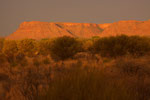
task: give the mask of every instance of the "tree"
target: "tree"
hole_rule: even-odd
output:
[[[2,52],[2,50],[4,42],[4,38],[0,38],[0,52]]]
[[[83,50],[84,51],[88,52],[88,50],[89,52],[93,44],[93,41],[91,39],[87,39],[81,42],[84,44],[82,44]]]
[[[148,38],[141,37],[137,36],[131,36],[129,39],[128,45],[128,49],[129,53],[135,56],[142,56],[149,52],[150,52],[150,39]]]
[[[15,57],[18,51],[17,45],[16,41],[12,40],[13,41],[10,40],[8,40],[4,42],[4,46],[2,50],[2,51],[6,57],[7,61],[9,62],[11,66],[16,66],[17,64],[15,62]]]
[[[111,37],[107,37],[101,38],[96,41],[95,41],[93,46],[94,50],[95,53],[99,53],[101,56],[114,57],[126,55],[128,53],[128,49],[127,45],[129,40],[129,37],[124,35],[119,35],[121,36]]]
[[[112,46],[113,46],[115,42],[114,37],[109,37],[111,38],[104,37],[106,38],[101,38],[94,42],[93,47],[93,53],[97,53],[101,55],[102,56],[110,56],[111,55],[110,51],[112,50]]]
[[[44,40],[40,40],[38,43],[38,50],[39,54],[43,55],[46,56],[44,55],[49,55],[50,54],[50,50],[52,43],[53,40],[47,39],[42,39]]]
[[[31,39],[26,39],[19,41],[18,46],[19,51],[30,57],[36,55],[37,51],[36,49],[37,49],[36,45],[36,41]]]
[[[64,60],[72,57],[78,52],[79,52],[81,47],[79,42],[74,38],[66,36],[62,37],[60,37],[55,40],[52,44],[51,50],[50,51],[51,57],[55,60]]]
[[[5,55],[8,56],[14,56],[18,51],[17,45],[16,41],[12,40],[8,40],[4,42],[4,45],[2,50]]]
[[[102,56],[112,57],[123,56],[127,54],[130,54],[136,56],[143,56],[143,55],[148,53],[149,51],[150,53],[150,39],[148,38],[136,36],[132,36],[130,37],[123,35],[119,35],[121,36],[111,37],[106,37],[98,39],[93,45],[93,49],[94,53],[98,53]]]

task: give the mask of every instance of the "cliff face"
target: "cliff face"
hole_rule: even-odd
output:
[[[100,36],[104,37],[105,36],[114,36],[124,34],[130,36],[134,35],[143,36],[150,36],[150,20],[146,21],[136,21],[133,20],[129,21],[120,21],[112,24],[104,30]]]
[[[7,39],[19,39],[30,38],[35,39],[50,38],[64,36],[81,37],[86,38],[94,36],[98,36],[102,31],[102,30],[99,26],[98,24],[79,23],[56,23],[40,22],[25,22],[23,23],[22,23],[17,31],[7,37]]]
[[[84,38],[89,38],[93,36],[98,36],[102,37],[107,36],[112,36],[124,34],[129,35],[149,36],[150,36],[150,20],[146,21],[136,21],[132,20],[130,21],[121,21],[113,23],[103,24],[99,24],[81,23],[58,23],[40,22],[36,21],[30,22],[23,22],[17,30],[12,34],[6,37],[6,39],[19,39],[30,38],[34,39],[51,38],[63,36],[79,37]]]

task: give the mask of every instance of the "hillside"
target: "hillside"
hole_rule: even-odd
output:
[[[83,23],[58,23],[40,22],[36,21],[28,22],[23,22],[17,30],[13,33],[6,37],[6,39],[20,39],[29,38],[36,39],[49,38],[60,37],[65,35],[67,36],[85,38],[89,38],[93,36],[98,36],[102,37],[107,36],[112,36],[124,34],[129,35],[149,36],[150,36],[150,20],[146,21],[138,21],[130,20],[128,21],[121,21],[113,23],[101,24]]]
[[[7,37],[7,39],[16,39],[31,38],[35,39],[48,38],[58,37],[66,35],[66,36],[79,37],[84,37],[86,38],[98,35],[104,30],[97,24],[80,23],[56,23],[40,22],[25,22],[23,23],[22,23],[18,29],[12,34]]]
[[[146,21],[140,21],[131,20],[127,21],[122,21],[116,22],[110,25],[109,27],[105,28],[105,29],[100,36],[104,37],[105,36],[114,36],[122,34],[125,34],[129,36],[135,35],[142,36],[150,36],[150,20]]]

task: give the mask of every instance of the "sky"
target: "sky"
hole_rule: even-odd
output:
[[[32,21],[53,22],[65,22],[84,23],[96,23],[100,24],[105,23],[111,23],[122,20],[138,20],[142,21],[150,19],[150,0],[0,0],[0,36],[6,36],[16,31],[16,30],[22,22],[27,21]]]

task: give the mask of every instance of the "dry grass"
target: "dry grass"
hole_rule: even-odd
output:
[[[134,58],[130,56],[114,58],[103,58],[97,55],[93,55],[86,53],[79,53],[74,58],[63,61],[56,62],[52,60],[49,56],[45,57],[46,56],[38,56],[35,58],[30,58],[26,57],[25,67],[20,64],[14,67],[10,66],[7,61],[0,65],[0,73],[3,73],[0,77],[1,88],[3,88],[0,93],[2,94],[0,98],[4,98],[1,100],[149,100],[150,96],[150,57],[146,56],[138,58]],[[8,80],[1,80],[6,78],[4,77],[8,77]]]

